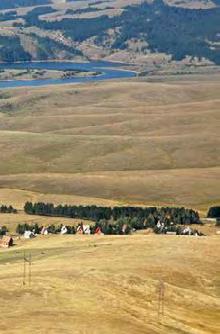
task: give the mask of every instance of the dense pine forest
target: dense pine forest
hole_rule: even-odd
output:
[[[65,225],[66,232],[64,233],[71,234],[79,233],[77,231],[81,230],[83,234],[87,234],[86,230],[84,230],[87,225],[84,225],[86,221],[89,221],[89,234],[96,234],[98,232],[109,235],[114,235],[129,234],[138,230],[143,230],[151,227],[155,233],[164,234],[170,232],[178,234],[202,235],[197,229],[193,229],[188,225],[197,224],[202,224],[199,217],[199,214],[193,210],[184,208],[174,208],[165,207],[161,208],[151,207],[109,207],[87,206],[79,206],[61,205],[55,206],[51,204],[41,202],[37,203],[26,202],[24,209],[25,213],[31,215],[40,215],[50,217],[64,217],[78,219],[82,220],[78,226],[69,225]],[[23,234],[27,231],[31,231],[35,234],[42,234],[44,227],[37,224],[30,225],[28,224],[19,224],[16,230],[18,234]],[[47,233],[58,234],[62,231],[63,225],[54,226],[50,224],[47,228]]]
[[[114,207],[82,206],[76,206],[62,205],[54,206],[53,204],[43,203],[36,203],[26,202],[24,209],[27,214],[35,215],[52,216],[65,217],[74,218],[85,219],[97,222],[104,219],[107,220],[117,221],[118,219],[125,218],[134,219],[136,222],[135,228],[140,228],[146,226],[155,226],[158,221],[159,220],[168,224],[172,222],[174,224],[200,224],[201,222],[198,213],[191,209],[181,208],[173,208],[165,207],[167,208],[145,207],[147,208],[139,207]]]

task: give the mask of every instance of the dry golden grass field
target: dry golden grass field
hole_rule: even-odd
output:
[[[204,216],[209,206],[220,203],[220,76],[195,76],[159,78],[150,83],[145,79],[134,79],[126,81],[113,81],[87,84],[4,90],[0,91],[0,203],[11,205],[21,210],[26,200],[75,204],[120,205],[128,204],[141,205],[168,205],[185,206],[197,209]],[[41,236],[31,240],[15,239],[15,246],[8,250],[0,249],[0,334],[202,334],[220,334],[220,247],[218,229],[209,224],[199,228],[207,237],[163,236],[139,233],[129,236]],[[13,234],[18,223],[59,224],[77,224],[78,220],[29,216],[20,211],[17,215],[0,214],[0,225],[6,225]],[[32,273],[31,286],[23,284],[23,253],[32,254]],[[158,315],[160,280],[164,286],[164,314]]]
[[[132,236],[57,236],[41,237],[28,241],[16,241],[17,245],[9,250],[0,250],[0,319],[1,327],[0,332],[6,334],[88,334],[142,334],[218,334],[220,330],[220,285],[219,240],[218,236],[200,237],[191,237],[144,235]],[[30,288],[28,279],[23,287],[23,251],[32,254],[32,276]],[[158,315],[160,280],[164,283],[164,314]]]
[[[113,81],[79,85],[51,86],[52,87],[17,89],[0,92],[0,149],[1,153],[0,174],[0,196],[5,203],[17,205],[20,209],[27,199],[35,200],[42,199],[62,203],[67,202],[108,204],[117,203],[131,203],[149,205],[185,205],[204,211],[212,204],[219,204],[220,198],[220,94],[220,75],[187,77],[181,80],[168,78],[164,81],[149,82],[145,80]]]

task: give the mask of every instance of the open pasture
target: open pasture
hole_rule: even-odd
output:
[[[199,209],[205,213],[210,205],[219,203],[220,197],[219,187],[220,171],[220,112],[220,83],[219,76],[208,77],[204,76],[192,77],[188,76],[184,79],[166,78],[166,81],[147,82],[146,80],[134,79],[127,81],[113,81],[80,85],[51,86],[40,88],[19,89],[0,91],[0,145],[1,153],[0,176],[0,193],[2,197],[7,193],[10,204],[18,203],[20,208],[26,200],[42,198],[62,203],[77,200],[77,203],[119,203],[153,205],[184,205]]]
[[[60,236],[38,237],[34,240],[16,241],[17,245],[9,250],[0,250],[0,278],[1,282],[0,293],[0,320],[2,333],[9,334],[49,333],[54,334],[90,333],[100,334],[106,333],[181,334],[218,334],[220,329],[219,317],[220,313],[219,236],[205,237],[190,237],[143,235],[128,236]],[[32,253],[32,261],[31,286],[29,287],[28,272],[25,286],[23,286],[23,252]],[[158,316],[160,279],[164,286],[164,315]]]

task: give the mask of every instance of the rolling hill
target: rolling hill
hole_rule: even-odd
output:
[[[13,199],[23,204],[28,199],[39,200],[44,193],[48,201],[57,202],[75,201],[77,196],[84,203],[88,200],[95,204],[102,200],[116,201],[120,203],[138,203],[148,205],[168,205],[187,206],[206,211],[209,206],[219,202],[219,178],[220,174],[219,135],[219,94],[220,86],[219,75],[186,76],[182,78],[172,77],[149,82],[145,79],[134,79],[127,81],[113,81],[80,85],[67,85],[2,91],[0,102],[0,145],[1,153],[0,176],[0,193],[5,203],[14,204]],[[6,196],[5,189],[19,189],[13,194]]]
[[[139,77],[86,82],[82,84],[68,84],[0,89],[0,205],[13,205],[17,210],[0,210],[0,234],[8,228],[14,239],[14,247],[7,249],[0,248],[0,334],[220,334],[220,317],[219,226],[214,226],[214,220],[204,220],[209,207],[220,203],[220,78],[218,66],[220,62],[220,9],[218,0],[148,0],[82,0],[0,0],[0,62],[6,62],[53,59],[81,61],[101,59],[133,63],[128,67],[139,71]],[[49,214],[48,207],[34,212],[23,210],[26,201],[83,206],[114,206],[151,206],[186,207],[198,210],[204,224],[195,225],[204,236],[153,234],[153,229],[133,230],[130,235],[40,235],[28,240],[16,233],[17,224],[60,225],[94,224],[98,216],[70,215],[74,218],[41,216],[37,214]],[[182,214],[178,221],[186,225],[190,220]],[[26,70],[23,80],[30,78]],[[57,215],[65,209],[60,205]],[[27,256],[32,262],[27,264]]]

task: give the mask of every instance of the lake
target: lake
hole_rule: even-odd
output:
[[[97,76],[75,77],[68,78],[62,79],[44,79],[22,80],[6,80],[0,81],[0,88],[10,88],[30,86],[41,86],[58,84],[77,83],[106,80],[113,79],[128,78],[135,77],[136,73],[132,71],[126,70],[121,69],[122,64],[118,63],[105,62],[101,61],[85,63],[63,62],[53,61],[55,62],[34,62],[12,63],[0,63],[0,70],[11,69],[25,69],[66,70],[76,70],[97,72],[101,72],[101,74]]]

